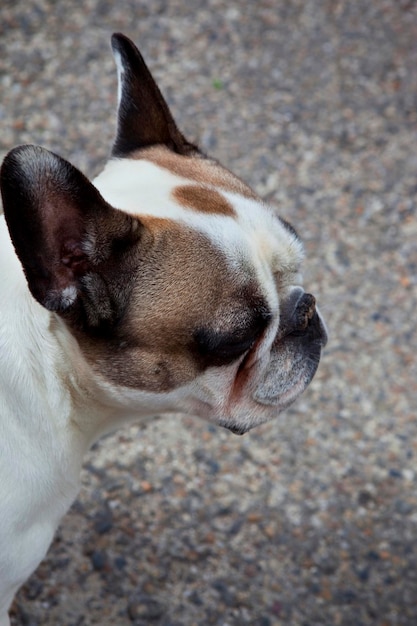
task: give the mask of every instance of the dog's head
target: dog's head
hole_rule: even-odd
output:
[[[22,146],[10,151],[1,168],[1,186],[5,214],[14,247],[21,261],[31,293],[40,304],[62,320],[77,342],[84,363],[105,393],[139,411],[175,410],[199,415],[240,433],[275,416],[305,389],[315,373],[327,335],[313,296],[304,292],[299,274],[304,250],[295,230],[265,205],[245,183],[202,153],[180,133],[160,92],[135,45],[123,35],[114,35],[112,41],[119,77],[118,129],[112,155],[104,170],[92,184],[70,163],[40,147]]]

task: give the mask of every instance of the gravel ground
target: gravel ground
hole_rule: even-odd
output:
[[[415,331],[417,298],[417,229],[415,200],[417,188],[417,8],[414,0],[259,0],[250,3],[237,0],[136,0],[102,1],[1,0],[0,15],[0,157],[16,143],[38,143],[58,152],[92,176],[105,162],[113,136],[116,78],[108,40],[113,31],[123,31],[139,44],[185,133],[250,183],[297,227],[306,244],[305,283],[317,295],[332,335],[314,383],[296,405],[275,421],[240,438],[197,420],[160,417],[102,440],[86,459],[82,492],[61,526],[48,556],[20,593],[14,605],[14,626],[105,626],[239,626],[415,626],[417,622],[417,419],[417,364]]]

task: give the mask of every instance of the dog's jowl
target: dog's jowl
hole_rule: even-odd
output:
[[[59,521],[77,495],[83,454],[99,436],[133,420],[174,411],[201,417],[240,434],[278,415],[306,388],[315,373],[327,334],[313,297],[301,287],[302,244],[294,229],[274,214],[246,184],[186,140],[177,127],[160,92],[135,45],[119,33],[112,40],[119,81],[118,126],[111,157],[101,174],[92,182],[66,160],[33,144],[16,147],[6,156],[1,169],[1,189],[4,212],[0,224],[0,626],[8,625],[7,611],[15,593],[45,555]]]

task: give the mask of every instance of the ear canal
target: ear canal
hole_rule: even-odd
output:
[[[127,156],[136,150],[158,144],[163,144],[178,154],[187,155],[197,151],[197,147],[187,141],[177,127],[166,102],[159,89],[141,54],[132,41],[122,34],[114,33],[111,41],[118,72],[118,94],[119,100],[118,107],[117,134],[111,155],[118,157]]]
[[[97,190],[79,170],[60,157],[40,147],[28,145],[16,148],[7,155],[0,170],[0,183],[5,215],[11,238],[24,270],[30,291],[37,301],[49,310],[86,318],[86,303],[90,302],[90,309],[96,317],[95,323],[99,325],[101,318],[114,316],[118,307],[110,293],[100,295],[101,313],[90,285],[100,283],[101,289],[111,281],[106,273],[112,265],[111,260],[115,258],[113,265],[119,263],[124,251],[128,252],[141,235],[141,221],[109,206]]]

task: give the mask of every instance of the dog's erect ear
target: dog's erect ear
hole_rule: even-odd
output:
[[[118,108],[117,135],[111,155],[118,157],[127,156],[136,150],[158,144],[165,145],[175,152],[186,156],[198,149],[187,141],[177,127],[168,107],[141,54],[134,44],[124,35],[117,33],[112,36],[112,47],[118,71],[118,95],[119,99]]]
[[[73,322],[83,326],[96,327],[114,322],[123,304],[123,274],[121,266],[141,236],[143,229],[140,221],[108,205],[96,189],[80,171],[60,157],[40,147],[28,145],[15,148],[6,157],[0,170],[0,183],[6,220],[16,252],[22,264],[32,295],[46,308],[71,318]],[[118,288],[112,288],[112,274],[118,275]]]

